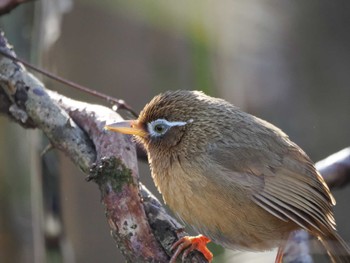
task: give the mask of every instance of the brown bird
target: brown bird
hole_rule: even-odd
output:
[[[106,129],[127,134],[133,134],[146,149],[154,181],[166,203],[178,216],[205,236],[182,238],[172,246],[177,250],[170,262],[175,262],[177,256],[185,249],[184,256],[194,249],[201,250],[210,262],[213,257],[205,244],[210,240],[227,248],[254,251],[265,251],[279,246],[276,262],[281,262],[284,245],[290,233],[298,229],[304,229],[321,241],[333,262],[350,262],[350,248],[336,231],[332,207],[335,201],[326,184],[315,168],[309,157],[278,128],[267,122],[243,111],[222,99],[210,97],[201,92],[180,90],[166,92],[155,97],[144,107],[137,120],[129,121],[107,125]]]

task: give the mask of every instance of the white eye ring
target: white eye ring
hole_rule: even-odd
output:
[[[158,119],[156,120],[151,122],[147,124],[148,131],[151,136],[155,136],[155,137],[163,135],[172,127],[177,126],[183,126],[187,124],[189,122],[183,122],[179,121],[175,122],[170,122],[164,119]]]

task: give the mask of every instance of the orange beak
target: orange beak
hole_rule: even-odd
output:
[[[148,134],[139,124],[137,120],[125,120],[127,121],[122,121],[106,125],[104,128],[111,131],[126,134],[134,135],[142,137],[146,137]]]

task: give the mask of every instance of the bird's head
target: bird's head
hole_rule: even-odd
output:
[[[179,91],[168,91],[153,98],[144,108],[136,120],[124,121],[111,124],[105,127],[107,130],[134,135],[145,147],[148,152],[152,154],[153,151],[160,153],[165,153],[174,149],[179,150],[180,148],[189,150],[194,147],[207,143],[208,135],[214,132],[213,125],[217,120],[212,119],[222,114],[218,110],[218,102],[224,101],[210,97],[201,92],[197,91],[177,90]],[[214,115],[217,111],[217,116]]]

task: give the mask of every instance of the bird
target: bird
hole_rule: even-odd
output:
[[[244,111],[223,99],[209,96],[200,91],[177,90],[164,92],[156,96],[143,108],[137,119],[108,124],[104,127],[110,131],[134,135],[136,142],[142,144],[146,150],[153,180],[168,207],[173,211],[185,222],[201,234],[194,237],[184,237],[172,245],[175,252],[170,262],[175,262],[177,256],[183,252],[183,258],[196,249],[202,252],[210,263],[213,256],[205,245],[211,241],[229,249],[248,251],[266,251],[279,247],[275,262],[282,262],[284,247],[291,233],[300,229],[305,230],[318,239],[325,248],[332,263],[350,262],[350,248],[337,232],[333,211],[335,200],[325,182],[306,153],[280,129],[270,123]]]

